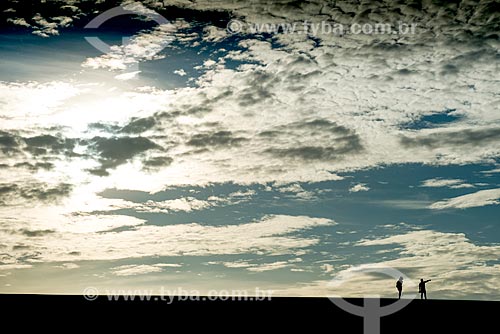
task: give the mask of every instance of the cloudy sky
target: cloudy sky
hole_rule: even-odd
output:
[[[149,1],[5,0],[0,6],[0,293],[80,293],[89,285],[98,289],[161,289],[272,289],[277,296],[359,296],[376,291],[387,297],[395,296],[393,277],[363,273],[366,268],[396,268],[412,281],[429,278],[429,298],[500,300],[500,106],[499,51],[500,12],[497,1],[378,1],[153,0]],[[416,30],[385,33],[336,33],[307,26],[388,24],[394,26],[414,24]],[[254,27],[294,24],[296,30],[257,31]],[[113,16],[107,11],[121,5],[130,15]],[[101,25],[91,26],[105,12]],[[105,49],[94,48],[97,39]]]

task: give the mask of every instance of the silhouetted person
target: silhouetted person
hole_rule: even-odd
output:
[[[425,284],[431,281],[430,279],[425,281],[422,279],[421,278],[419,285],[419,292],[421,295],[421,299],[427,299],[426,292],[426,288]]]
[[[400,277],[398,281],[396,283],[396,287],[398,291],[399,295],[399,299],[401,299],[403,284],[403,277]]]

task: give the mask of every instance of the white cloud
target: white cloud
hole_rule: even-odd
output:
[[[252,189],[249,189],[245,191],[239,191],[231,193],[227,196],[230,198],[250,198],[256,194],[256,191]]]
[[[350,192],[356,193],[357,192],[365,192],[370,190],[370,188],[365,184],[359,183],[361,184],[357,184],[350,188],[349,191]]]
[[[422,182],[422,187],[447,187],[453,189],[470,188],[474,188],[474,185],[466,183],[463,180],[459,179],[452,179],[432,178],[434,179],[429,179]]]
[[[177,29],[175,24],[165,24],[159,25],[150,31],[140,33],[134,36],[123,45],[117,45],[111,46],[108,53],[101,56],[87,59],[81,66],[96,69],[103,68],[113,70],[125,70],[132,67],[143,61],[163,58],[159,53],[169,44],[175,40],[175,33]]]
[[[164,201],[160,202],[148,201],[144,203],[137,205],[136,208],[139,212],[160,212],[167,213],[170,211],[176,212],[180,211],[189,212],[193,211],[202,210],[212,206],[218,205],[218,201],[209,201],[199,200],[195,198],[191,197],[185,197],[187,198],[182,198]]]
[[[138,74],[142,72],[140,71],[135,71],[131,72],[125,73],[118,75],[117,76],[116,74],[115,79],[120,80],[126,81],[129,80],[136,78],[137,78]]]
[[[279,261],[268,263],[252,263],[245,261],[221,262],[213,262],[209,264],[221,264],[228,268],[243,268],[249,271],[256,272],[262,272],[275,270],[290,267],[295,267],[291,269],[297,269],[295,264],[302,262],[302,258],[296,258],[285,261]]]
[[[295,193],[299,193],[304,191],[304,189],[298,184],[289,184],[291,185],[284,186],[277,189],[277,191],[281,192],[282,193],[289,193],[287,192]]]
[[[290,263],[286,261],[277,261],[277,262],[261,264],[256,265],[249,268],[247,269],[250,271],[258,272],[262,272],[280,269],[285,268],[290,266]]]
[[[165,92],[163,101],[170,101],[165,113],[192,110],[205,110],[194,117],[183,115],[183,120],[190,119],[180,129],[186,136],[195,134],[203,123],[219,122],[222,129],[242,131],[249,138],[237,148],[218,148],[216,153],[201,149],[196,153],[186,151],[181,144],[188,139],[180,136],[173,164],[151,177],[140,175],[134,187],[146,188],[153,183],[151,179],[165,178],[167,184],[194,184],[214,182],[233,182],[245,183],[273,181],[308,182],[332,180],[335,172],[398,163],[418,163],[459,164],[484,161],[498,155],[498,136],[493,132],[479,141],[458,140],[456,134],[478,129],[467,138],[472,139],[499,121],[495,85],[488,79],[495,70],[496,47],[493,40],[477,46],[469,43],[455,43],[453,48],[445,47],[447,39],[461,38],[456,32],[460,27],[451,18],[464,9],[450,9],[450,19],[428,21],[423,13],[436,13],[436,7],[427,6],[425,11],[411,13],[406,6],[399,4],[386,4],[395,11],[380,11],[373,3],[364,9],[378,20],[393,18],[384,14],[397,12],[399,21],[408,19],[427,22],[416,35],[401,36],[397,42],[390,36],[357,36],[341,37],[325,34],[317,36],[322,42],[315,46],[306,35],[276,34],[278,46],[246,36],[240,45],[245,50],[232,53],[233,57],[258,62],[241,66],[238,70],[226,69],[222,60],[206,60],[205,65],[210,69],[199,79],[200,87],[180,89],[174,94]],[[316,16],[319,10],[316,4],[296,7],[283,4],[198,1],[194,4],[173,0],[170,4],[200,9],[227,9],[247,23],[323,19]],[[162,43],[161,32],[154,31],[139,33],[128,47],[115,47],[110,55],[89,59],[85,65],[95,68],[122,69],[151,58],[145,55]],[[352,155],[333,154],[338,137],[325,131],[318,133],[297,128],[279,133],[276,129],[289,123],[303,123],[314,118],[329,120],[354,131],[364,150]],[[404,126],[437,110],[454,109],[466,119],[432,129],[408,130]],[[328,13],[338,22],[351,22],[355,11],[353,4],[331,4],[322,6],[321,12]],[[179,128],[180,118],[159,125],[158,133],[170,133]],[[443,80],[447,64],[458,69],[452,80]],[[441,43],[428,43],[431,29],[438,29]],[[222,34],[219,28],[208,27],[208,36]],[[258,134],[275,130],[276,138],[264,138]],[[242,109],[241,103],[246,103],[244,119],[233,111]],[[488,20],[479,11],[474,20]],[[139,170],[128,169],[125,173],[142,173],[138,165]],[[470,77],[478,78],[471,90]],[[161,8],[160,4],[148,3],[151,8]],[[262,110],[273,111],[263,117]],[[341,10],[350,5],[354,10]],[[480,144],[485,140],[493,145]]]
[[[68,270],[81,268],[80,267],[80,266],[74,263],[63,263],[63,264],[55,266],[54,267],[56,268]]]
[[[231,200],[212,196],[206,200],[202,200],[191,197],[183,197],[169,200],[159,201],[148,200],[148,201],[138,203],[122,200],[111,200],[98,197],[88,197],[88,199],[92,201],[91,205],[83,206],[73,207],[79,214],[83,213],[90,214],[95,211],[107,212],[122,209],[132,209],[138,212],[159,213],[182,212],[189,212],[203,210],[212,207],[228,205],[232,203]]]
[[[481,172],[481,173],[485,174],[489,174],[500,173],[500,168],[496,168],[496,169],[489,170]]]
[[[394,129],[424,112],[420,110],[404,113],[388,107],[394,97],[385,92],[375,101],[383,112],[374,112],[374,117],[355,111],[362,107],[356,101],[335,107],[336,96],[324,96],[330,91],[317,88],[307,94],[287,96],[292,81],[279,79],[281,73],[295,73],[307,87],[316,70],[326,69],[320,80],[335,81],[339,73],[333,71],[329,63],[321,63],[328,49],[319,49],[309,56],[309,61],[281,50],[272,49],[267,42],[247,41],[248,50],[244,53],[270,63],[266,66],[252,65],[240,71],[216,68],[200,79],[200,87],[181,88],[174,91],[153,90],[130,92],[104,97],[97,93],[104,87],[84,88],[93,92],[81,95],[85,103],[72,104],[57,113],[58,105],[44,107],[49,115],[45,122],[64,124],[79,129],[92,122],[105,122],[125,124],[131,117],[150,117],[161,110],[164,115],[175,115],[182,109],[182,115],[169,120],[159,118],[147,135],[170,133],[168,140],[156,135],[154,140],[160,145],[171,148],[169,154],[174,162],[151,173],[145,173],[139,163],[124,166],[100,182],[120,188],[153,191],[168,185],[204,184],[218,182],[252,183],[277,182],[287,183],[338,180],[336,172],[376,166],[382,164],[420,162],[433,163],[438,156],[440,163],[464,163],[481,161],[484,157],[494,155],[494,145],[457,148],[445,145],[430,149],[402,148],[400,140],[404,132]],[[218,123],[221,130],[228,130],[244,139],[235,146],[221,146],[201,150],[184,145],[189,139],[207,129],[204,125]],[[357,130],[345,136],[345,147],[329,147],[328,143],[338,143],[339,133],[331,133],[334,128],[311,122],[319,119],[334,123],[348,131]],[[37,90],[23,86],[24,93],[17,89],[16,97],[5,110],[32,110],[38,107],[28,108],[22,98]],[[357,135],[364,151],[353,150],[351,155],[337,157],[338,149],[347,150],[354,142],[348,141]],[[441,107],[433,102],[440,99],[449,100],[445,91],[440,97],[427,100],[428,104],[424,109],[435,110]],[[352,94],[347,85],[341,85],[334,95],[345,96],[346,102]],[[241,107],[242,101],[246,101],[245,122],[234,111]],[[262,107],[273,108],[273,117],[261,117]],[[470,116],[480,123],[487,121],[473,112]],[[346,64],[334,68],[348,68],[353,65],[342,57],[336,61],[346,60]],[[304,111],[316,105],[314,117]],[[109,110],[122,109],[119,118]],[[203,110],[194,116],[189,114],[188,110]],[[380,87],[365,82],[368,88],[376,90]],[[471,128],[462,124],[456,126],[456,130]],[[308,123],[317,126],[312,130],[304,126]],[[334,116],[329,110],[336,107],[338,111]],[[269,98],[258,98],[263,91]],[[487,100],[489,93],[485,92],[481,98]],[[320,106],[332,102],[331,108]],[[406,91],[396,97],[403,99]],[[8,124],[17,127],[11,119]],[[157,179],[165,180],[160,186]],[[43,111],[45,96],[41,101]],[[327,143],[323,148],[317,143]],[[51,90],[47,87],[48,97]]]
[[[183,266],[180,264],[175,263],[173,264],[165,263],[162,263],[154,265],[159,267],[166,268],[179,268]]]
[[[10,22],[16,25],[27,27],[31,27],[31,25],[27,23],[25,19],[23,18],[17,18],[15,19],[9,18],[8,17],[7,22]]]
[[[400,235],[392,236],[378,240],[372,240],[360,242],[360,246],[371,246],[399,244],[405,249],[400,253],[402,257],[385,263],[395,268],[413,268],[417,269],[414,280],[427,277],[433,279],[432,286],[432,291],[441,296],[455,297],[470,294],[483,294],[483,298],[490,293],[492,297],[500,298],[498,294],[498,285],[497,274],[500,266],[497,262],[500,245],[495,244],[479,246],[475,244],[462,233],[445,233],[427,230],[423,230]],[[473,292],[468,289],[470,285],[476,286]],[[479,281],[475,279],[478,275],[482,277]]]
[[[228,35],[228,34],[225,28],[220,28],[213,26],[208,26],[203,29],[203,39],[204,41],[213,42],[219,42],[225,39]]]
[[[438,210],[455,208],[462,209],[485,206],[490,205],[496,205],[500,204],[500,189],[489,189],[487,190],[482,190],[477,192],[456,197],[436,202],[430,205],[429,208]]]
[[[122,5],[125,10],[131,11],[137,14],[141,14],[146,16],[151,15],[155,15],[159,14],[155,11],[146,7],[145,5],[140,2],[136,1],[125,0],[127,1],[123,1]],[[140,18],[144,19],[144,16]]]
[[[179,70],[175,70],[174,73],[175,74],[176,74],[182,77],[187,75],[186,71],[183,69],[177,69]]]
[[[207,60],[203,63],[203,65],[206,69],[207,68],[213,67],[218,63],[212,59],[209,59]]]
[[[383,268],[396,268],[411,279],[405,280],[403,292],[407,298],[418,291],[416,285],[420,278],[432,279],[428,286],[428,294],[430,298],[451,299],[465,298],[470,299],[500,300],[498,273],[500,266],[498,262],[498,255],[500,251],[500,245],[496,244],[479,246],[474,243],[463,234],[457,233],[446,233],[429,230],[421,230],[379,239],[361,241],[356,244],[361,247],[377,246],[377,248],[384,246],[388,249],[394,249],[395,245],[402,246],[397,259],[380,262],[363,264],[356,266],[346,266],[332,275],[332,280],[325,280],[310,282],[276,291],[275,295],[316,296],[340,295],[344,297],[360,297],[372,295],[374,290],[383,297],[393,297],[397,294],[394,285],[396,279],[389,276],[367,274],[366,269]]]
[[[114,275],[119,276],[130,276],[143,275],[153,273],[158,273],[164,271],[164,268],[177,268],[182,266],[178,264],[167,264],[159,263],[161,264],[147,265],[126,265],[110,268]]]
[[[70,26],[73,21],[74,20],[70,17],[64,16],[56,16],[58,17],[53,17],[51,18],[52,20],[57,22],[58,26],[62,27],[66,27]]]
[[[311,191],[307,191],[300,185],[296,183],[292,184],[291,184],[277,188],[276,190],[281,193],[294,193],[294,197],[298,199],[305,200],[313,200],[317,199],[315,192]]]
[[[221,264],[228,268],[248,268],[254,265],[250,263],[245,261],[235,261],[233,262],[221,262]],[[219,262],[213,262],[209,264],[219,264]]]
[[[193,223],[187,224],[157,226],[153,225],[136,225],[132,228],[119,231],[98,232],[107,230],[103,228],[90,227],[83,225],[74,230],[73,223],[54,221],[45,221],[54,232],[35,238],[29,238],[12,230],[0,232],[3,242],[12,245],[28,245],[30,247],[12,251],[12,256],[27,259],[31,258],[30,254],[42,261],[55,261],[110,260],[156,256],[201,256],[231,254],[244,254],[250,252],[261,255],[279,255],[292,254],[296,251],[310,247],[321,241],[316,237],[295,236],[296,232],[320,226],[330,226],[336,224],[329,219],[300,216],[276,215],[278,216],[268,216],[259,221],[237,225],[210,226]],[[109,217],[109,222],[116,226],[119,216]],[[92,223],[98,226],[98,222],[90,221],[86,224]],[[33,223],[26,222],[35,228]]]
[[[59,35],[59,31],[57,29],[59,25],[58,23],[54,22],[49,22],[39,14],[36,14],[32,19],[36,24],[38,29],[33,31],[33,34],[37,35],[41,37],[48,37],[52,35]],[[67,25],[69,20],[70,23],[72,20],[71,18],[63,19],[60,17],[58,17],[57,20],[65,25]]]
[[[30,82],[26,83],[18,83],[4,82],[0,81],[0,94],[2,101],[0,108],[0,115],[3,115],[1,129],[19,129],[34,128],[38,126],[50,126],[56,124],[54,119],[47,120],[52,114],[56,113],[65,102],[85,91],[86,87],[65,82],[56,81],[45,83]],[[47,121],[43,120],[45,117]]]
[[[153,265],[126,265],[110,268],[114,275],[119,276],[132,276],[148,274],[153,273],[163,272],[165,267],[178,267],[181,265],[161,264],[155,264]]]

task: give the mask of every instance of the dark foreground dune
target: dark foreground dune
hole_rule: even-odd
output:
[[[183,301],[175,300],[171,303],[158,298],[148,301],[109,301],[108,297],[102,295],[93,301],[87,301],[81,296],[15,295],[0,295],[0,306],[4,322],[20,317],[27,322],[18,322],[21,326],[30,322],[43,327],[62,326],[63,322],[71,324],[70,333],[74,328],[110,330],[117,332],[123,329],[140,329],[145,332],[160,328],[162,332],[184,332],[183,325],[188,333],[196,328],[207,329],[222,329],[238,332],[243,328],[260,333],[264,329],[273,329],[282,332],[288,331],[314,333],[320,332],[339,333],[363,333],[363,318],[347,313],[339,308],[326,298],[275,298],[263,301]],[[498,333],[500,328],[500,302],[486,301],[414,300],[408,306],[393,314],[380,318],[380,333],[462,333],[466,332],[481,333]],[[347,299],[348,302],[358,305],[363,305],[363,299]],[[379,302],[384,306],[394,302],[392,299],[384,299]],[[377,333],[372,328],[370,333]]]

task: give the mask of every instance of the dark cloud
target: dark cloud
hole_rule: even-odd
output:
[[[327,161],[343,159],[347,155],[361,153],[364,149],[360,137],[352,130],[325,119],[317,119],[305,122],[299,122],[277,127],[272,130],[264,131],[259,134],[262,138],[278,138],[283,136],[287,138],[293,137],[298,138],[318,138],[318,142],[313,145],[307,144],[289,147],[289,143],[283,144],[287,147],[275,147],[267,149],[265,152],[281,158],[289,158],[307,160],[322,160]]]
[[[314,77],[320,76],[322,72],[319,70],[315,70],[307,73],[292,73],[288,74],[287,78],[287,82],[290,83],[295,83],[299,84],[304,81],[310,79],[314,79]],[[296,86],[296,87],[301,87],[306,88],[305,86]],[[290,87],[295,87],[294,85]]]
[[[13,136],[6,132],[0,131],[0,146],[5,147],[13,147],[18,146],[18,144],[16,140]]]
[[[270,138],[278,137],[284,133],[284,132],[277,130],[267,130],[265,131],[259,132],[258,136]]]
[[[270,93],[271,89],[279,80],[277,77],[267,72],[261,70],[257,70],[249,74],[246,80],[246,84],[239,93],[238,98],[238,102],[240,106],[244,107],[260,103],[264,101],[273,97],[273,93]]]
[[[102,177],[109,176],[109,173],[107,169],[110,167],[102,166],[100,168],[88,169],[87,171],[91,174],[93,175]]]
[[[25,137],[17,133],[11,133],[0,130],[0,152],[11,157],[17,157],[20,161],[12,165],[5,165],[4,168],[23,168],[35,172],[39,170],[51,170],[54,166],[50,160],[57,159],[63,159],[78,156],[74,151],[77,140],[70,138],[65,138],[59,134],[54,135],[46,134],[35,136]],[[54,129],[46,129],[49,131]]]
[[[76,141],[73,139],[64,138],[56,136],[50,135],[42,135],[23,139],[26,145],[25,150],[35,155],[55,154],[59,154],[72,155],[73,150],[75,146]]]
[[[114,133],[119,132],[119,131],[121,128],[120,126],[112,124],[96,123],[92,123],[88,125],[88,129],[91,130],[97,130],[106,132],[110,133]]]
[[[309,135],[326,134],[330,134],[342,136],[349,136],[354,134],[354,131],[343,126],[341,126],[329,120],[320,118],[307,121],[299,122],[295,122],[284,125],[274,127],[271,129],[260,132],[258,136],[269,137],[275,137],[280,136],[287,133],[291,135],[295,134],[298,131],[307,131]]]
[[[259,133],[259,136],[264,137],[273,138],[277,138],[286,134],[291,135],[297,134],[297,131],[307,131],[307,135],[317,135],[326,134],[342,136],[350,136],[354,134],[354,132],[346,127],[340,126],[335,123],[328,120],[322,119],[317,119],[309,121],[301,122],[296,122],[292,123],[282,126],[277,126],[269,130],[266,130]]]
[[[63,183],[56,185],[50,185],[42,183],[38,183],[25,183],[21,185],[15,184],[0,184],[0,202],[7,203],[17,199],[32,200],[36,200],[44,202],[55,202],[62,198],[67,196],[71,193],[73,186],[69,184]]]
[[[5,164],[4,168],[22,168],[35,172],[42,169],[49,170],[55,167],[51,160],[83,156],[74,152],[76,145],[87,146],[87,152],[85,157],[97,160],[102,166],[89,171],[95,175],[104,176],[109,175],[108,170],[112,169],[129,161],[136,156],[153,149],[162,150],[159,146],[149,139],[142,137],[123,137],[115,136],[110,138],[97,136],[89,140],[81,139],[66,138],[59,134],[45,134],[36,136],[26,137],[17,134],[0,131],[0,150],[5,154],[18,157],[20,161],[12,165]],[[155,118],[139,118],[131,120],[124,128],[107,124],[95,123],[90,125],[88,129],[96,129],[111,133],[140,133],[155,125]],[[172,162],[166,158],[162,160],[154,159],[145,164],[149,167],[155,167],[161,164],[166,165]]]
[[[238,102],[240,106],[245,107],[260,103],[264,100],[271,98],[273,95],[267,88],[261,87],[249,87],[242,91],[238,98],[239,102]]]
[[[145,5],[154,9],[168,19],[187,17],[199,22],[209,22],[224,28],[232,15],[251,17],[259,16],[263,20],[280,18],[285,21],[302,20],[309,20],[314,17],[320,17],[326,20],[347,24],[355,22],[362,23],[415,22],[432,32],[425,36],[430,39],[441,37],[463,41],[470,41],[476,39],[493,38],[497,39],[500,29],[499,16],[494,14],[500,11],[498,1],[486,0],[465,1],[421,0],[395,1],[391,0],[369,1],[350,0],[336,1],[312,0],[307,1],[285,0],[280,1],[258,0],[249,1],[245,0],[217,1],[206,0],[188,1],[166,0],[162,1],[141,1]],[[94,15],[121,4],[123,0],[89,1],[85,0],[57,1],[33,0],[28,7],[20,0],[3,0],[0,4],[0,26],[13,26],[17,18],[23,18],[32,30],[49,35],[54,34],[67,25],[60,18],[71,18],[70,26],[83,27]]]
[[[308,87],[302,85],[310,80],[314,80],[318,77],[322,75],[322,71],[317,69],[319,65],[316,60],[310,58],[303,55],[299,55],[295,60],[289,63],[284,65],[284,70],[278,74],[281,81],[286,82],[287,86],[287,90],[294,91],[302,91],[307,89]],[[278,64],[283,61],[277,61]],[[274,81],[269,81],[273,84],[274,84]]]
[[[17,190],[18,186],[14,184],[0,184],[0,199],[6,195],[14,192]]]
[[[169,166],[173,161],[174,160],[170,157],[153,157],[143,162],[143,164],[146,168],[147,169],[152,169],[156,168]]]
[[[38,237],[47,235],[55,233],[55,231],[53,230],[34,230],[23,229],[19,230],[20,233],[28,237]]]
[[[19,144],[18,140],[16,136],[9,133],[8,132],[0,131],[0,149],[2,153],[7,154],[11,154],[18,151]]]
[[[31,247],[27,245],[23,245],[19,244],[20,245],[15,245],[11,248],[14,250],[27,250],[31,249]]]
[[[305,160],[321,160],[325,161],[340,160],[349,154],[355,154],[360,153],[363,149],[359,139],[356,135],[345,137],[336,139],[334,146],[303,146],[287,148],[272,148],[265,151],[266,153],[270,153],[276,156],[284,158],[295,158]]]
[[[28,162],[21,162],[23,163],[18,163],[13,166],[13,167],[18,168],[25,168],[32,171],[36,171],[41,169],[44,170],[50,170],[55,167],[54,166],[52,163],[48,162],[38,162],[33,164]]]
[[[248,139],[243,137],[236,136],[230,131],[219,131],[215,132],[210,132],[197,134],[193,135],[186,145],[203,148],[212,147],[227,147],[238,146],[242,143],[248,141]]]
[[[76,143],[76,139],[64,138],[60,135],[53,135],[47,134],[30,137],[24,137],[18,134],[0,131],[0,147],[4,153],[20,152],[22,150],[37,156],[51,154],[62,154],[71,155]]]
[[[444,66],[443,65],[442,71],[439,73],[442,75],[454,75],[459,73],[459,71],[458,67],[452,64],[448,64]]]
[[[15,23],[7,21],[7,18],[24,18],[33,30],[43,32],[50,35],[49,28],[56,29],[59,33],[61,29],[69,26],[82,28],[99,13],[102,13],[107,10],[124,4],[124,0],[102,0],[98,1],[78,0],[30,0],[30,6],[18,0],[2,0],[0,3],[0,27],[10,26]],[[188,17],[198,22],[204,22],[215,20],[216,22],[221,20],[227,23],[230,19],[228,12],[224,12],[217,8],[210,10],[197,10],[197,8],[182,8],[174,6],[166,1],[140,1],[146,6],[150,6],[169,20]],[[144,20],[137,20],[140,26],[151,26]],[[73,20],[68,23],[62,20],[64,17]],[[47,23],[36,18],[38,17],[44,19]],[[9,12],[12,8],[13,12]],[[224,26],[222,22],[220,26]],[[55,23],[55,27],[51,26]]]
[[[234,94],[231,88],[226,88],[224,91],[209,99],[210,102],[218,102],[218,101],[231,96]]]
[[[147,138],[141,137],[115,137],[109,138],[99,137],[95,137],[90,140],[89,147],[97,153],[98,153],[101,158],[106,160],[123,161],[130,159],[139,154],[151,149],[158,149],[159,146]]]
[[[424,135],[419,135],[415,137],[410,137],[404,136],[399,140],[404,147],[411,148],[425,147],[428,148],[437,148],[445,146],[472,146],[470,147],[480,146],[493,143],[497,143],[500,139],[500,128],[489,128],[491,129],[475,130],[467,129],[467,130],[447,132],[441,132]]]
[[[314,134],[322,132],[344,136],[348,136],[354,134],[353,130],[347,128],[343,126],[340,126],[335,123],[325,119],[317,119],[305,122],[293,123],[289,125],[290,128],[299,129],[307,129],[313,133],[310,134]]]
[[[146,131],[152,128],[156,125],[156,121],[154,117],[150,117],[146,118],[134,118],[125,126],[120,130],[124,133],[134,134],[138,134]]]
[[[150,150],[158,150],[162,148],[150,140],[143,137],[113,137],[109,138],[101,137],[94,137],[86,143],[90,152],[97,155],[97,159],[101,164],[100,168],[89,170],[93,175],[104,176],[109,175],[108,169],[112,169],[129,161],[135,157]]]
[[[125,126],[120,126],[115,124],[97,123],[93,123],[88,126],[88,130],[96,130],[108,133],[117,134],[117,135],[122,133],[127,134],[139,134],[151,129],[156,125],[157,121],[155,116],[144,118],[132,118]],[[158,117],[163,119],[163,113]]]
[[[71,193],[73,186],[69,184],[62,183],[54,187],[47,185],[39,184],[35,187],[22,188],[20,193],[23,198],[30,199],[37,199],[43,201],[54,201],[67,196]]]
[[[414,71],[406,68],[405,69],[401,69],[397,71],[397,74],[402,75],[404,76],[413,74],[418,73]]]

